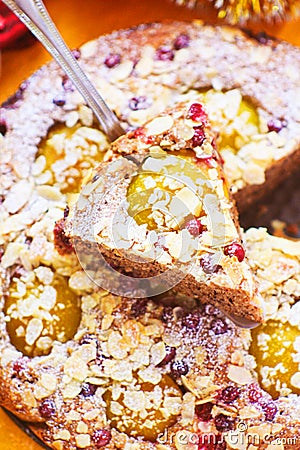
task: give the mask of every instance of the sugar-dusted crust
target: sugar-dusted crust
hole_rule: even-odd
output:
[[[101,164],[84,187],[66,222],[65,233],[73,241],[79,256],[84,250],[84,246],[97,245],[106,261],[124,271],[145,279],[161,275],[166,285],[173,276],[177,280],[175,290],[199,299],[205,303],[211,303],[228,313],[247,318],[256,322],[263,322],[263,311],[262,300],[259,296],[242,247],[235,206],[229,196],[219,156],[214,147],[215,137],[211,130],[208,117],[203,106],[196,102],[179,103],[145,124],[135,132],[131,132],[115,141],[106,153],[106,162]],[[129,213],[131,201],[128,192],[138,173],[144,173],[151,182],[151,196],[157,196],[157,200],[142,204],[133,213]],[[153,217],[154,229],[149,228],[147,223],[140,224],[136,220],[139,211],[150,210],[148,220]],[[238,246],[243,253],[241,260],[225,251],[233,245]],[[189,225],[198,220],[203,228],[199,235],[189,231]],[[130,195],[134,197],[132,208],[139,204],[139,194],[137,190]],[[164,179],[163,185],[156,184],[155,177],[159,172]],[[147,183],[137,187],[147,193]],[[200,111],[200,116],[191,114],[195,109]],[[181,159],[185,152],[189,152],[188,159]],[[201,129],[201,140],[196,136]]]

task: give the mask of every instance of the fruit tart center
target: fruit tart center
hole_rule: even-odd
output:
[[[121,432],[125,432],[128,436],[141,436],[150,441],[155,441],[160,433],[171,426],[176,422],[181,403],[182,393],[178,385],[172,379],[169,375],[162,375],[161,379],[156,385],[149,382],[143,382],[136,377],[136,382],[134,386],[123,390],[116,395],[113,389],[107,391],[104,395],[104,399],[107,405],[107,415],[111,422],[111,426]]]
[[[50,352],[54,341],[64,342],[73,338],[78,328],[81,317],[81,310],[78,297],[75,292],[70,289],[66,277],[53,273],[51,269],[47,267],[40,266],[39,268],[27,275],[13,278],[5,304],[4,311],[6,315],[7,329],[11,341],[14,346],[25,355],[30,356],[44,355]]]
[[[127,198],[129,205],[129,213],[139,225],[146,224],[148,229],[153,230],[177,230],[182,228],[186,228],[187,224],[194,218],[200,219],[206,216],[205,210],[201,199],[208,194],[215,195],[211,185],[206,176],[207,167],[203,171],[201,165],[210,165],[214,158],[210,157],[198,162],[193,151],[186,150],[170,154],[163,151],[158,155],[149,156],[145,161],[140,169],[138,174],[134,177],[127,191]],[[203,229],[199,221],[199,232]]]
[[[251,354],[255,357],[257,365],[257,371],[260,383],[265,390],[271,394],[274,399],[281,395],[288,395],[289,393],[300,394],[299,350],[300,348],[300,340],[298,328],[287,323],[280,322],[279,320],[271,320],[251,332],[253,340],[250,350]]]
[[[90,170],[103,160],[104,152],[108,148],[108,143],[104,134],[95,128],[84,126],[77,124],[71,127],[57,123],[49,132],[47,136],[40,144],[34,169],[34,174],[38,184],[48,184],[57,186],[60,191],[65,194],[78,192],[83,178]]]

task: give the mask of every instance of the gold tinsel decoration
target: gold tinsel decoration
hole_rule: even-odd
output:
[[[300,10],[300,0],[237,0],[175,0],[175,3],[192,8],[196,7],[198,5],[203,7],[208,1],[211,2],[218,11],[218,17],[232,24],[243,24],[250,20],[258,21],[277,22],[285,21],[299,16]]]

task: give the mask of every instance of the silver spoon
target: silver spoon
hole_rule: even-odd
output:
[[[29,29],[38,39],[57,62],[68,76],[94,113],[100,124],[110,141],[113,141],[121,135],[125,133],[118,119],[108,106],[96,89],[86,76],[63,39],[49,15],[42,0],[2,0]]]
[[[2,0],[19,18],[32,32],[54,58],[71,80],[93,111],[104,131],[112,142],[125,132],[116,116],[110,109],[83,71],[67,46],[48,13],[42,0]],[[256,322],[237,316],[226,314],[237,326],[244,328],[253,328],[259,325]]]

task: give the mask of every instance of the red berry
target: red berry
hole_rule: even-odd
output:
[[[158,365],[158,367],[161,367],[167,364],[175,358],[176,354],[176,348],[167,345],[165,346],[166,354],[164,358]]]
[[[198,236],[203,232],[203,228],[204,228],[200,220],[198,219],[191,219],[185,226],[185,227],[189,232],[192,236]]]
[[[190,42],[190,39],[188,35],[184,34],[180,34],[175,40],[173,46],[175,50],[177,50],[188,47]]]
[[[120,64],[121,60],[121,56],[118,54],[109,54],[104,61],[104,63],[108,68],[112,68],[119,64]]]
[[[136,318],[142,316],[146,313],[147,309],[148,301],[147,299],[137,299],[132,303],[130,313],[131,311],[131,315]]]
[[[176,360],[178,361],[174,361],[171,365],[171,373],[172,373],[174,377],[179,377],[188,373],[189,369],[188,365],[182,360]]]
[[[269,401],[271,402],[262,403],[261,406],[263,411],[265,415],[265,419],[268,421],[273,421],[278,411],[278,407],[276,405],[273,401]]]
[[[219,318],[215,319],[211,322],[211,329],[215,335],[220,335],[225,334],[228,330],[228,326],[225,321]]]
[[[88,383],[83,383],[81,392],[80,392],[84,397],[88,397],[93,396],[96,392],[98,386]]]
[[[195,330],[196,329],[199,327],[200,319],[201,318],[197,315],[192,313],[190,314],[189,314],[182,319],[182,324],[187,328]]]
[[[230,385],[229,385],[221,391],[218,397],[221,401],[227,404],[231,403],[237,399],[240,395],[240,391],[237,387]]]
[[[142,127],[140,127],[136,129],[133,132],[133,136],[134,138],[145,137],[145,129]]]
[[[65,234],[64,223],[64,219],[63,219],[56,221],[53,232],[54,236],[54,242],[56,247],[58,251],[61,255],[70,254],[74,252],[74,249],[71,238],[69,237]]]
[[[208,434],[200,435],[198,441],[198,445],[197,450],[226,450],[226,442],[222,436],[220,435],[214,435],[210,433]]]
[[[76,60],[78,60],[80,58],[81,54],[81,53],[80,49],[73,49],[72,52],[73,55]]]
[[[287,122],[285,120],[275,119],[270,119],[267,124],[269,132],[273,132],[271,131],[277,132],[277,133],[281,131],[282,128],[287,126]]]
[[[72,82],[68,77],[67,75],[64,75],[62,79],[62,85],[65,92],[72,92],[76,89],[75,88]]]
[[[200,122],[204,124],[208,123],[207,122],[207,114],[203,107],[200,103],[193,103],[190,107],[188,111],[187,118],[191,119],[196,122]]]
[[[260,401],[262,397],[262,392],[260,388],[257,384],[253,383],[248,387],[248,397],[251,403],[255,403]]]
[[[48,398],[42,401],[38,409],[40,414],[43,418],[48,419],[55,415],[56,411],[56,406],[53,400],[52,400]]]
[[[198,444],[197,450],[214,450],[215,448],[215,442],[214,444],[215,439],[215,435],[209,434],[211,435],[207,435],[205,434],[199,436],[197,444]]]
[[[172,49],[168,47],[160,47],[156,52],[156,58],[157,60],[166,61],[172,61],[174,58],[174,53]]]
[[[236,256],[235,257],[239,260],[237,261],[241,262],[244,260],[245,256],[245,251],[241,244],[237,243],[233,243],[224,247],[224,254],[230,257]]]
[[[201,146],[205,140],[206,136],[202,126],[196,126],[198,127],[194,127],[194,134],[192,138],[192,143],[193,147]]]
[[[205,254],[200,260],[200,265],[203,270],[206,274],[210,274],[218,272],[220,270],[221,266],[212,262],[212,256],[209,254]]]
[[[60,96],[56,96],[53,100],[53,104],[57,105],[55,106],[59,106],[61,107],[65,105],[66,101],[65,97],[62,95],[58,95]]]
[[[138,97],[134,97],[130,99],[129,104],[129,108],[134,111],[145,109],[147,109],[150,105],[149,99],[145,96],[140,96]]]
[[[201,421],[206,422],[212,420],[212,416],[211,411],[212,413],[213,404],[209,402],[208,403],[200,404],[201,405],[196,405],[195,410],[195,412],[197,416]]]
[[[207,165],[209,167],[214,167],[216,166],[215,162],[215,158],[212,156],[210,156],[200,157],[197,156],[195,157],[196,163],[203,163]]]
[[[0,119],[0,135],[1,133],[4,137],[7,131],[7,125],[4,119]]]
[[[112,437],[110,431],[105,429],[101,429],[103,430],[96,430],[93,434],[92,439],[94,443],[96,448],[101,448],[105,446],[110,442]]]
[[[25,357],[22,357],[18,359],[13,363],[13,370],[15,373],[15,374],[19,376],[20,375],[26,371],[27,371],[29,358]]]
[[[172,322],[173,316],[173,308],[170,306],[165,306],[163,309],[162,316],[161,318],[163,322],[167,324]]]
[[[223,414],[219,414],[214,418],[216,429],[221,432],[226,432],[232,430],[234,427],[235,420],[232,418]]]

